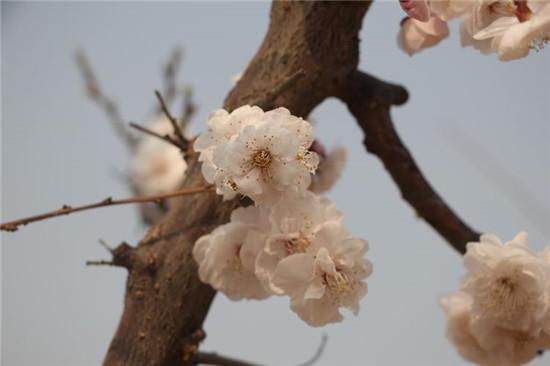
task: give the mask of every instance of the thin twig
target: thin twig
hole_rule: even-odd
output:
[[[183,152],[187,152],[189,146],[189,142],[184,135],[182,130],[176,119],[172,115],[168,109],[161,93],[157,90],[155,90],[155,94],[159,102],[161,109],[172,125],[176,139],[180,147]]]
[[[84,51],[82,50],[78,50],[75,54],[75,59],[78,67],[84,79],[87,94],[91,99],[95,101],[98,105],[106,114],[113,128],[122,140],[126,141],[129,147],[134,147],[137,141],[135,137],[130,132],[126,127],[124,119],[121,116],[116,104],[113,100],[106,96],[101,88],[94,71]]]
[[[312,358],[305,362],[297,366],[311,366],[315,364],[321,357],[326,347],[328,336],[325,334],[323,334],[321,340],[321,341],[315,353],[312,357]]]
[[[109,260],[88,260],[90,261],[86,261],[86,266],[115,266],[115,264],[113,261]]]
[[[262,366],[258,364],[255,364],[240,360],[231,358],[224,356],[216,354],[218,353],[208,352],[197,352],[194,359],[193,364],[196,365],[206,365],[229,366]]]
[[[0,224],[0,231],[15,232],[20,226],[39,221],[59,216],[71,214],[77,212],[103,207],[127,204],[150,202],[157,202],[164,199],[181,196],[212,191],[214,187],[208,186],[188,188],[169,193],[149,196],[134,197],[116,200],[109,197],[101,201],[95,203],[74,207],[63,205],[62,208],[45,213]]]
[[[181,148],[180,144],[169,135],[162,135],[155,132],[145,127],[144,127],[132,122],[130,122],[129,126],[136,129],[139,131],[144,133],[158,138],[168,143],[173,145],[179,149],[181,149]]]
[[[185,130],[196,111],[197,107],[193,99],[193,89],[190,87],[185,87],[183,91],[183,97],[182,114],[181,121],[180,125],[183,130]]]
[[[181,66],[182,56],[182,50],[179,48],[174,48],[171,54],[169,59],[165,65],[163,69],[163,80],[164,84],[163,93],[167,105],[170,105],[176,96],[177,92],[177,76]],[[159,105],[159,111],[162,111],[161,107]]]

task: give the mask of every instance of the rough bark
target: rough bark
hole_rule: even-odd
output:
[[[209,232],[215,227],[228,221],[230,212],[242,203],[238,200],[223,202],[214,194],[206,193],[178,199],[161,223],[153,227],[135,249],[124,248],[124,255],[131,259],[122,261],[129,270],[123,314],[105,359],[104,365],[190,365],[199,339],[195,336],[200,330],[215,294],[213,289],[199,281],[195,262],[192,257],[192,247],[198,237]],[[248,103],[261,104],[264,108],[284,106],[298,116],[307,116],[314,107],[341,88],[358,63],[358,33],[369,1],[339,3],[331,2],[273,2],[270,25],[264,41],[239,82],[226,99],[224,107],[229,110]],[[196,187],[204,184],[195,156],[190,159],[188,174],[184,186]],[[296,73],[301,73],[301,77],[284,89],[274,94],[275,89]]]

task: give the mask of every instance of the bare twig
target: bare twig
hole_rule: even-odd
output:
[[[182,115],[180,125],[183,130],[185,130],[197,109],[196,105],[193,98],[193,89],[190,87],[185,87],[183,91]]]
[[[460,253],[465,253],[467,242],[478,240],[479,234],[468,226],[446,203],[432,187],[420,170],[415,161],[395,130],[390,114],[390,106],[404,104],[409,96],[403,87],[384,82],[362,72],[356,71],[350,78],[348,84],[338,95],[347,105],[350,111],[355,117],[365,136],[364,143],[366,148],[380,158],[400,190],[404,199],[414,208],[419,216],[423,218]]]
[[[156,89],[155,93],[159,102],[161,109],[172,125],[177,142],[180,148],[183,152],[187,152],[189,148],[189,141],[184,135],[181,127],[176,119],[172,115],[168,109],[161,93]]]
[[[315,364],[321,357],[325,349],[327,343],[328,337],[326,334],[323,334],[321,340],[321,341],[315,353],[312,357],[312,358],[305,362],[297,366],[311,366]]]
[[[211,191],[214,189],[208,185],[203,187],[199,187],[189,188],[165,194],[154,195],[150,196],[134,197],[123,199],[115,200],[110,197],[98,202],[90,204],[74,207],[63,205],[62,208],[45,213],[16,220],[0,224],[0,231],[14,232],[21,226],[31,223],[59,216],[71,214],[77,212],[103,207],[127,204],[151,202],[157,202],[164,199],[169,198]]]
[[[86,261],[86,265],[89,266],[115,266],[115,263],[111,260],[88,260],[90,261]]]
[[[132,122],[130,122],[129,126],[136,129],[139,131],[144,133],[158,138],[168,143],[173,145],[179,149],[181,149],[181,147],[178,141],[177,141],[169,135],[162,135],[155,132],[145,127],[144,127]]]
[[[214,353],[210,352],[197,352],[194,359],[193,364],[196,365],[206,365],[229,366],[262,366],[260,365],[251,363],[236,359],[231,358]]]
[[[167,105],[170,105],[176,96],[178,90],[177,83],[177,76],[181,66],[182,56],[182,49],[175,47],[172,52],[168,61],[165,65],[163,69],[163,80],[164,84],[163,93]],[[162,111],[161,107],[159,105],[159,111]]]
[[[113,128],[122,140],[126,141],[129,147],[134,147],[137,141],[135,137],[130,132],[126,127],[124,120],[121,116],[115,102],[107,96],[106,96],[101,88],[94,71],[84,51],[82,50],[77,50],[75,57],[76,62],[85,82],[86,91],[89,97],[96,102],[101,109],[105,112]]]

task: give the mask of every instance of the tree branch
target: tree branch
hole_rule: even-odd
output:
[[[124,119],[122,118],[114,101],[104,94],[93,69],[84,51],[78,50],[75,55],[75,59],[78,67],[84,79],[87,95],[98,104],[98,105],[106,114],[113,128],[120,138],[127,143],[130,148],[133,148],[137,142],[136,138],[134,137],[126,127]]]
[[[399,188],[403,197],[416,211],[419,216],[423,218],[460,253],[465,253],[467,242],[478,240],[479,234],[468,226],[443,200],[431,186],[418,167],[412,156],[397,134],[390,116],[390,106],[404,104],[408,98],[407,92],[403,87],[387,83],[367,74],[358,71],[352,74],[348,82],[337,95],[341,100],[345,102],[365,134],[364,143],[367,150],[379,157]]]
[[[185,136],[180,125],[177,120],[173,117],[168,109],[166,104],[160,92],[156,90],[155,94],[159,102],[161,109],[172,125],[174,132],[175,140],[180,148],[183,152],[188,152],[190,148],[190,142]]]
[[[98,208],[118,205],[139,203],[152,202],[157,202],[163,199],[177,197],[199,193],[213,191],[213,188],[209,186],[202,186],[200,187],[190,188],[164,194],[128,198],[115,200],[109,197],[98,202],[75,207],[64,205],[60,208],[46,213],[32,216],[0,224],[0,231],[14,232],[18,230],[19,227],[35,222],[64,215],[68,215],[77,212]]]
[[[130,121],[129,126],[141,132],[157,138],[162,140],[176,147],[181,150],[182,148],[179,142],[177,141],[169,135],[161,135],[147,128],[132,122],[131,123]],[[187,152],[185,151],[181,151],[185,153]]]
[[[129,272],[123,314],[104,361],[104,365],[123,365],[190,366],[193,360],[185,358],[182,346],[196,330],[201,328],[215,294],[211,287],[200,282],[192,252],[196,240],[216,227],[227,222],[233,210],[243,204],[242,200],[222,201],[220,196],[211,194],[190,196],[174,200],[170,210],[159,224],[152,227],[147,235],[136,248],[136,255],[154,255],[154,270],[135,265]],[[258,96],[265,96],[273,100],[261,101],[262,105],[272,107],[285,106],[295,115],[305,117],[320,103],[335,92],[358,66],[358,33],[370,2],[276,2],[272,5],[269,28],[261,46],[249,64],[242,78],[225,100],[224,108],[230,111],[240,106],[258,101]],[[189,158],[184,187],[205,185],[196,153]],[[270,95],[285,79],[301,71],[305,72],[279,91],[278,95]]]

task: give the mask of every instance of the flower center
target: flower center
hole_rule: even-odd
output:
[[[513,294],[515,287],[514,282],[510,279],[506,277],[502,277],[497,280],[495,285],[491,291],[491,297],[495,303],[503,303]]]
[[[490,11],[499,15],[506,16],[515,16],[520,22],[524,22],[529,20],[533,14],[531,10],[528,6],[526,0],[501,0],[491,3],[489,6]]]
[[[289,254],[302,253],[306,252],[307,248],[309,247],[311,243],[310,242],[304,235],[300,233],[298,237],[290,239],[285,243],[285,247],[287,251]]]
[[[349,277],[345,272],[337,271],[334,275],[326,273],[323,273],[322,278],[324,284],[327,288],[333,300],[339,303],[341,302],[343,296],[345,295],[353,289],[355,285],[353,279]]]
[[[272,156],[269,150],[262,149],[257,151],[256,151],[252,157],[252,162],[256,167],[261,168],[265,168],[269,166],[272,160]]]

